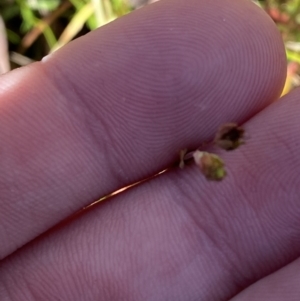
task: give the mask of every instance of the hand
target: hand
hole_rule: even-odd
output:
[[[286,66],[283,44],[274,24],[257,6],[247,0],[185,0],[165,0],[139,10],[79,39],[48,57],[43,61],[7,74],[0,79],[0,196],[1,200],[0,221],[0,299],[12,301],[27,300],[70,300],[74,301],[103,300],[227,300],[234,296],[233,300],[295,300],[299,297],[300,262],[297,258],[300,254],[299,116],[300,112],[299,89],[276,103],[284,83]],[[195,149],[204,141],[212,139],[219,125],[228,122],[242,122],[248,136],[247,144],[234,151],[220,153],[226,164],[228,175],[222,182],[208,182],[195,166],[173,169],[75,215],[81,208],[118,189],[146,178],[172,165],[182,148]]]

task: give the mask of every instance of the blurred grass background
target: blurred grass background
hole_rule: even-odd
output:
[[[132,11],[157,0],[0,0],[0,74],[15,68],[26,65],[41,58],[68,43],[68,42],[117,18]],[[300,61],[300,0],[265,0],[263,1],[254,1],[273,19],[281,33],[286,47],[286,52],[288,60],[288,68],[286,84],[284,90],[284,94],[288,92],[292,89],[300,85],[299,67]]]
[[[155,0],[0,0],[0,74],[6,72],[11,69],[39,60],[49,53],[63,46],[72,40],[111,21],[140,7],[154,1]]]

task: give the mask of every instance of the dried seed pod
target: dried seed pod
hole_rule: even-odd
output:
[[[218,156],[214,154],[197,150],[196,150],[193,155],[195,163],[200,167],[200,169],[205,176],[208,180],[220,181],[221,180],[226,176],[226,172],[224,167],[224,163],[222,159]]]
[[[185,154],[186,156],[187,150],[188,149],[184,149],[180,151],[180,159],[179,166],[182,170],[183,169],[185,165],[184,158]]]
[[[219,129],[215,137],[214,142],[216,145],[223,149],[228,150],[233,150],[237,148],[242,144],[244,143],[244,130],[241,126],[240,128],[236,123],[229,123],[222,125]]]

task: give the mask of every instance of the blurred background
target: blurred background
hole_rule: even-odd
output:
[[[0,74],[41,59],[47,54],[56,50],[66,44],[70,41],[88,32],[106,24],[121,16],[141,7],[152,3],[159,0],[0,0]],[[262,1],[253,1],[263,9],[273,19],[281,33],[285,44],[288,61],[288,70],[286,83],[283,94],[300,85],[300,0],[266,0]]]

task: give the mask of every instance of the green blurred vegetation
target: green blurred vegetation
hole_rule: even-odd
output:
[[[50,52],[54,51],[75,38],[99,27],[131,11],[136,8],[138,4],[144,5],[148,0],[0,0],[0,14],[4,21],[6,28],[6,35],[9,42],[10,59],[12,68],[20,65],[24,65],[34,60],[39,60]],[[256,3],[269,14],[276,24],[281,33],[286,46],[286,52],[289,63],[288,68],[288,75],[285,93],[295,86],[300,85],[299,69],[300,59],[300,0],[270,0],[258,1]]]
[[[276,24],[278,28],[281,33],[285,45],[288,62],[287,78],[283,94],[287,93],[295,87],[300,86],[299,68],[300,60],[300,0],[265,0],[263,1],[255,1],[259,3],[259,4],[273,20]]]
[[[124,0],[0,0],[0,13],[6,26],[6,35],[9,42],[9,50],[33,60],[39,60],[47,54],[61,47],[73,39],[107,23],[121,16],[130,12],[133,8]]]

